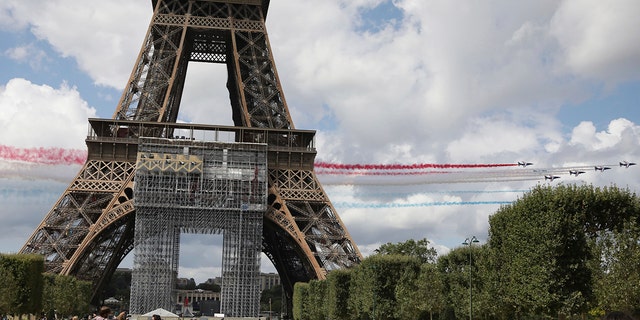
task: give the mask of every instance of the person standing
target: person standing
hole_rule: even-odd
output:
[[[111,315],[111,310],[110,308],[106,306],[102,306],[98,312],[98,315],[93,318],[93,320],[109,320],[109,316]]]

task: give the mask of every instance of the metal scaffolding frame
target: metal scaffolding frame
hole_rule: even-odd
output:
[[[178,269],[180,233],[223,234],[222,285],[221,312],[234,317],[254,316],[259,313],[260,283],[260,255],[262,248],[263,216],[266,209],[267,179],[267,145],[254,143],[232,143],[196,141],[189,139],[139,138],[134,190],[136,212],[134,242],[135,251],[130,306],[132,313],[140,314],[161,307],[172,311],[175,306],[175,284]]]
[[[266,180],[268,187],[264,192],[267,202],[263,215],[262,251],[270,259],[281,278],[286,298],[286,309],[290,311],[294,283],[323,278],[333,270],[355,266],[362,260],[362,256],[314,172],[315,146],[315,130],[297,130],[292,120],[277,70],[265,23],[270,0],[151,0],[153,15],[132,71],[111,119],[89,119],[90,129],[87,139],[88,155],[87,162],[25,243],[20,252],[43,255],[47,272],[76,276],[93,283],[92,302],[98,304],[102,290],[120,263],[134,247],[134,228],[139,200],[133,192],[138,150],[138,139],[148,137],[173,139],[179,136],[184,143],[192,143],[196,140],[211,141],[224,141],[267,144],[267,161]],[[204,124],[177,123],[188,66],[193,61],[225,64],[233,126],[219,126]],[[178,149],[172,169],[187,175],[197,175],[190,163],[177,158],[182,154]],[[153,170],[168,169],[164,164]],[[177,209],[173,214],[187,214]],[[214,105],[210,112],[215,112],[219,106]]]

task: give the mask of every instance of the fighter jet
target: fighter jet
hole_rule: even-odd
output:
[[[569,173],[571,175],[573,175],[577,177],[579,175],[585,173],[584,171],[572,170],[570,170]]]
[[[624,167],[628,168],[633,165],[636,165],[636,163],[625,161],[623,161],[618,164],[620,164],[620,168],[621,167],[625,166]]]
[[[595,166],[594,169],[595,167],[595,171],[599,171],[603,172],[603,171],[611,169],[609,168],[611,167],[599,166]]]
[[[545,175],[545,181],[547,180],[551,180],[549,181],[553,182],[553,180],[560,178],[559,176],[549,175]]]
[[[526,167],[530,165],[532,165],[534,164],[530,162],[518,161],[518,165],[524,167]]]

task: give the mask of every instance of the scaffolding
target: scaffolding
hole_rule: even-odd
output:
[[[267,181],[267,144],[199,141],[187,139],[139,138],[135,178],[134,195],[136,212],[134,241],[135,251],[131,293],[130,312],[140,314],[160,307],[172,311],[175,307],[175,284],[178,269],[180,233],[223,234],[221,313],[234,317],[252,317],[259,314],[260,285],[260,255],[262,247],[263,216],[266,209]]]

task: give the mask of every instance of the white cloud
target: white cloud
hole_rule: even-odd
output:
[[[498,1],[490,6],[476,2],[395,1],[406,15],[399,28],[376,33],[362,34],[355,29],[356,11],[341,11],[338,2],[326,1],[310,10],[311,1],[297,1],[270,7],[270,34],[277,61],[286,61],[278,65],[293,116],[299,127],[315,127],[325,119],[334,119],[337,126],[330,145],[323,145],[329,157],[340,156],[346,161],[384,161],[390,151],[398,145],[411,145],[409,158],[451,160],[442,155],[432,156],[433,150],[444,149],[452,142],[459,139],[460,127],[506,109],[523,117],[533,114],[530,108],[540,108],[552,117],[562,104],[581,101],[593,94],[588,84],[574,77],[575,70],[567,70],[552,22],[561,5],[555,1],[520,2],[517,6],[509,1]],[[548,126],[548,117],[532,117],[525,126],[539,129]],[[553,137],[538,133],[548,140],[541,143],[550,151],[557,150],[558,135]],[[632,61],[624,65],[635,71]],[[335,136],[344,137],[335,142]]]
[[[512,119],[497,117],[488,117],[486,118],[475,119],[466,127],[461,127],[463,134],[461,138],[451,142],[447,147],[447,151],[449,158],[461,163],[473,163],[478,161],[478,159],[496,159],[496,155],[509,155],[512,157],[523,154],[528,153],[532,150],[540,150],[540,143],[537,128],[528,128],[521,123],[516,122]],[[504,162],[514,162],[519,160],[504,158]]]
[[[41,69],[43,61],[48,59],[47,54],[41,49],[37,47],[33,44],[28,44],[7,49],[4,53],[7,56],[11,59],[16,61],[20,63],[28,63],[32,69],[36,70]]]
[[[8,0],[0,6],[0,12],[9,12],[11,20],[20,25],[29,25],[32,31],[38,38],[48,41],[62,56],[75,58],[80,68],[94,79],[95,83],[116,88],[123,88],[128,78],[145,34],[152,11],[150,1],[132,1],[122,0],[102,2],[89,2],[73,0],[57,0],[42,2],[36,2],[16,0]]]
[[[626,119],[617,119],[610,122],[607,131],[596,132],[596,128],[592,122],[588,121],[581,122],[578,126],[573,129],[570,144],[574,145],[578,145],[589,150],[593,150],[610,149],[623,142],[623,140],[626,136],[629,141],[625,141],[632,144],[640,142],[640,127]]]
[[[553,18],[551,26],[551,33],[557,38],[559,45],[563,48],[562,54],[568,68],[577,75],[601,81],[611,85],[630,79],[640,79],[637,71],[640,67],[640,48],[637,44],[640,40],[640,20],[637,13],[640,9],[640,3],[634,0],[616,0],[608,1],[587,0],[579,2],[571,1],[563,1]]]
[[[391,151],[403,145],[412,146],[403,158],[434,159],[448,160],[444,155],[431,155],[433,149],[445,149],[451,142],[459,139],[459,132],[451,130],[478,116],[507,108],[516,113],[533,105],[546,107],[551,113],[564,103],[583,100],[591,94],[580,81],[576,82],[572,75],[583,71],[565,68],[566,41],[562,37],[573,34],[565,26],[576,17],[583,17],[570,2],[538,1],[519,3],[516,7],[511,1],[499,1],[491,6],[476,2],[453,3],[429,1],[395,1],[405,16],[397,28],[365,33],[358,29],[363,9],[373,7],[381,1],[364,1],[354,2],[301,0],[271,4],[267,21],[275,57],[294,121],[299,128],[315,128],[326,119],[335,119],[335,135],[348,138],[340,144],[333,144],[325,151],[343,157],[343,161],[360,161],[365,158],[383,162]],[[77,5],[71,0],[57,0],[44,3],[45,10],[34,11],[30,2],[12,1],[10,5],[13,18],[32,25],[33,32],[53,45],[62,55],[74,57],[80,66],[99,84],[123,87],[142,41],[151,10],[148,3],[121,1]],[[224,83],[225,73],[194,65],[189,71],[193,89],[184,99],[181,114],[183,120],[222,124],[230,124],[228,96],[224,89],[212,91],[207,85],[213,75],[216,83]],[[628,13],[635,4],[618,1],[606,9],[625,18],[615,23],[606,17],[589,19],[612,31],[629,23]],[[639,53],[622,48],[614,54],[635,57],[630,60],[607,58],[612,53],[590,50],[601,61],[617,61],[631,71]],[[619,43],[633,43],[634,32],[627,32]],[[547,143],[549,151],[558,147],[556,143]]]
[[[15,31],[22,29],[26,27],[27,23],[16,17],[14,12],[15,8],[14,3],[10,3],[6,1],[0,4],[0,30]]]
[[[20,46],[22,47],[17,47],[8,49],[5,51],[5,55],[17,61],[24,61],[28,56],[29,47],[27,46]]]
[[[75,88],[70,88],[64,83],[57,89],[44,85],[36,85],[26,80],[17,78],[9,81],[4,87],[0,87],[0,145],[9,145],[23,148],[42,147],[57,147],[79,149],[85,148],[84,140],[87,134],[87,119],[95,116],[95,110],[87,105]]]

